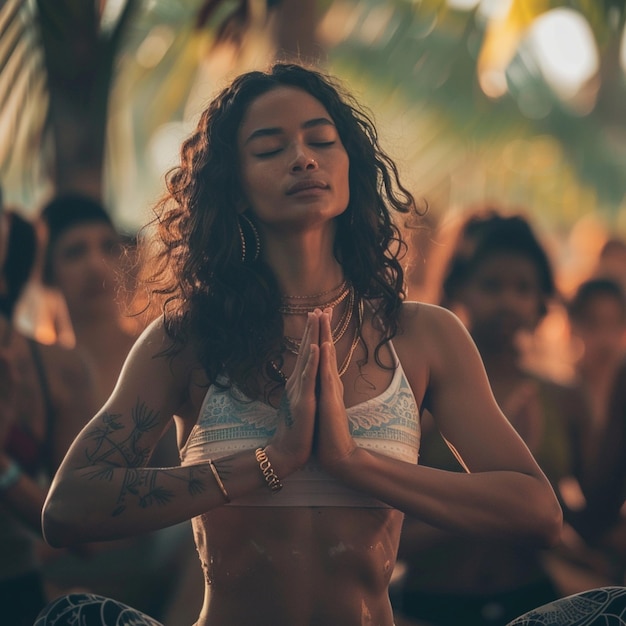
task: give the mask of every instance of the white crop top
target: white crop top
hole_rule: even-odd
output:
[[[262,401],[249,399],[235,388],[224,390],[210,386],[202,404],[198,420],[180,453],[182,466],[197,464],[210,459],[214,460],[238,452],[264,446],[272,436],[276,428],[277,410]],[[358,446],[410,463],[417,463],[420,441],[419,409],[401,364],[391,343],[390,344],[396,366],[392,380],[388,388],[377,396],[347,409],[352,436]],[[231,502],[228,506],[331,506],[383,508],[389,506],[376,499],[343,485],[324,472],[313,459],[305,467],[282,480],[283,489],[275,494],[265,487]]]

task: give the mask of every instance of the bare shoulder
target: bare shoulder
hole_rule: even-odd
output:
[[[191,380],[197,378],[197,373],[200,368],[193,343],[189,341],[184,343],[176,341],[168,331],[163,318],[159,317],[149,324],[134,343],[120,377],[120,384],[129,383],[137,388],[145,387],[149,380],[151,385],[161,386],[166,390],[181,397],[186,397]]]
[[[400,335],[411,341],[418,339],[425,347],[433,343],[442,348],[441,342],[448,343],[459,339],[463,340],[467,338],[467,331],[458,317],[449,310],[434,304],[410,301],[403,303],[399,319]]]
[[[415,361],[418,357],[413,355],[419,354],[419,363],[427,369],[430,382],[440,379],[465,374],[468,366],[482,367],[482,362],[472,338],[460,319],[452,312],[438,305],[416,302],[405,302],[400,314],[398,335],[394,342],[402,359]]]
[[[436,305],[418,302],[404,302],[400,313],[398,333],[393,339],[393,344],[417,399],[423,397],[427,387],[439,380],[445,372],[451,371],[450,366],[461,361],[464,353],[472,351],[472,343],[467,332],[458,317],[448,310]]]

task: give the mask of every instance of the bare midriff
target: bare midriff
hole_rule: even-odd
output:
[[[378,626],[393,626],[393,618],[388,596],[388,587],[394,567],[403,516],[399,511],[387,508],[374,509],[323,507],[316,508],[256,507],[223,507],[193,519],[194,533],[206,580],[204,606],[196,626]]]

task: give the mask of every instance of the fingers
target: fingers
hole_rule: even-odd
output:
[[[300,388],[303,393],[313,393],[319,365],[319,333],[320,335],[319,323],[320,311],[316,310],[308,314],[307,321],[293,372],[288,382],[289,389]]]
[[[313,388],[322,357],[319,349],[326,344],[330,353],[326,362],[326,367],[330,368],[330,373],[337,372],[335,349],[332,336],[331,322],[333,310],[328,308],[323,311],[319,309],[309,313],[293,373],[292,378],[306,381],[306,390]]]
[[[331,308],[327,308],[322,312],[320,314],[320,345],[325,342],[333,343],[331,324],[331,322],[333,311]]]
[[[304,333],[302,338],[298,355],[297,364],[302,361],[306,362],[307,358],[308,360],[310,345],[319,343],[319,314],[318,310],[316,310],[307,314],[307,320]]]
[[[332,314],[332,309],[328,308],[322,314],[320,320],[320,346],[321,350],[320,365],[324,374],[332,376],[337,375],[337,361],[335,345],[333,340],[331,324]]]

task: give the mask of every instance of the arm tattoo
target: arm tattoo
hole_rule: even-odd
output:
[[[278,416],[283,419],[287,427],[291,427],[294,425],[295,421],[290,408],[289,402],[286,391],[282,395],[278,410]]]
[[[207,482],[214,480],[209,468],[202,466],[192,466],[185,468],[164,469],[156,468],[130,468],[125,471],[122,484],[112,516],[115,517],[120,515],[132,504],[141,508],[146,509],[155,505],[162,506],[172,502],[176,495],[174,489],[158,484],[166,479],[170,482],[177,481],[184,483],[190,495],[195,496],[205,491]],[[107,467],[87,474],[88,480],[100,480],[111,481],[113,476],[113,467]]]
[[[150,447],[141,447],[140,442],[142,435],[158,427],[158,414],[147,407],[139,398],[131,413],[131,418],[134,425],[130,433],[123,439],[117,440],[111,435],[125,428],[119,420],[120,414],[102,413],[100,424],[90,429],[86,434],[86,438],[95,441],[95,446],[92,450],[88,447],[85,452],[88,467],[103,464],[116,467],[124,466],[133,467],[140,467],[145,465],[149,459],[151,452]]]
[[[157,484],[157,480],[164,477],[185,482],[190,495],[197,495],[205,490],[205,483],[203,479],[210,471],[207,467],[189,467],[186,476],[182,476],[170,470],[146,469],[130,469],[126,471],[116,507],[112,513],[114,517],[119,515],[126,509],[127,499],[134,499],[140,508],[147,508],[153,505],[165,505],[172,501],[175,495],[173,491]]]
[[[126,467],[122,484],[112,516],[119,516],[133,503],[141,508],[166,505],[173,500],[176,494],[174,490],[163,485],[163,481],[180,481],[186,484],[188,493],[194,497],[206,489],[205,478],[207,482],[213,479],[209,469],[201,466],[192,466],[183,471],[179,468],[166,469],[144,468],[151,456],[151,446],[141,445],[142,436],[159,427],[158,413],[148,408],[139,398],[131,412],[132,427],[129,433],[124,436],[122,432],[126,427],[120,420],[120,415],[106,412],[102,414],[99,423],[86,432],[86,439],[93,443],[86,446],[85,454],[86,460],[85,468],[92,468],[86,475],[88,480],[105,481],[112,482],[114,469]]]

